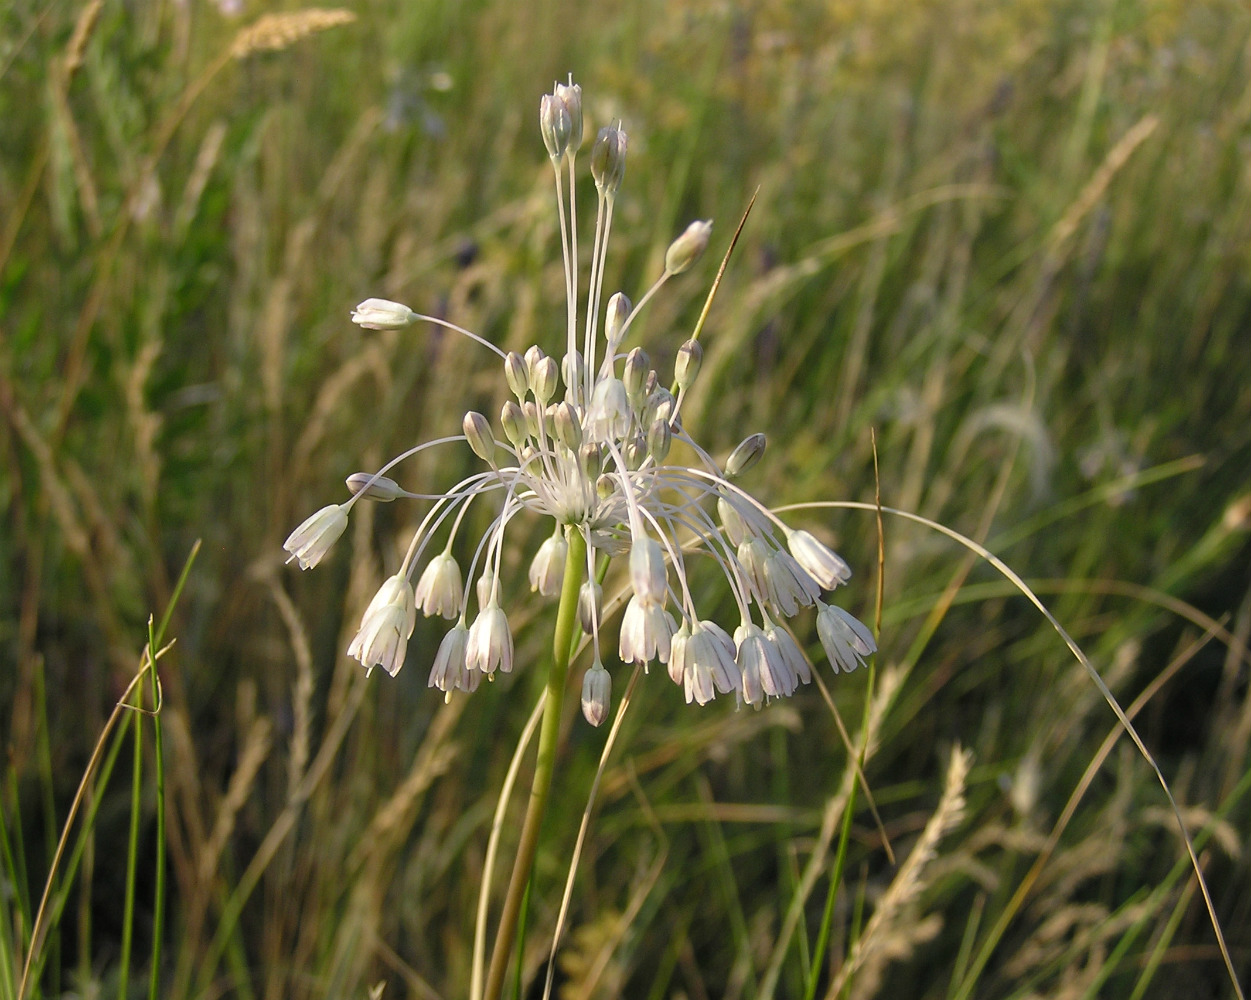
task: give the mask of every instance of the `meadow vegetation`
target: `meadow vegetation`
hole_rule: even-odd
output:
[[[517,672],[447,703],[426,685],[442,623],[419,620],[403,671],[368,678],[344,652],[370,595],[398,563],[420,508],[365,504],[319,573],[283,566],[282,538],[343,483],[416,442],[458,432],[465,409],[497,413],[506,392],[494,357],[435,328],[362,331],[347,311],[373,294],[455,321],[507,349],[563,344],[563,281],[549,165],[537,132],[538,97],[571,70],[587,95],[588,133],[619,116],[632,139],[605,287],[637,296],[660,270],[666,245],[693,218],[717,220],[709,255],[647,308],[641,334],[663,372],[694,323],[736,220],[759,191],[704,331],[704,371],[683,417],[715,455],[764,430],[770,447],[745,484],[766,502],[873,501],[921,514],[981,542],[1031,583],[1132,715],[1182,808],[1241,979],[1251,970],[1251,656],[1251,10],[1233,0],[885,0],[363,2],[351,10],[265,19],[258,3],[14,2],[0,8],[0,731],[0,1000],[17,999],[27,954],[36,954],[24,996],[284,997],[466,997],[486,842],[509,761],[542,688],[553,603],[513,601]],[[836,546],[856,571],[842,600],[881,633],[873,670],[832,675],[810,626],[801,634],[825,682],[761,710],[687,706],[662,669],[640,679],[600,784],[553,981],[560,998],[1231,996],[1232,987],[1166,798],[1089,677],[1040,614],[984,560],[922,525],[860,509],[820,509],[792,518]],[[540,997],[563,885],[606,733],[584,724],[574,701],[529,899],[521,993]],[[405,487],[439,492],[476,466],[467,447],[404,468]],[[90,772],[34,943],[34,918],[80,778]],[[520,596],[539,528],[505,552],[506,587]],[[713,574],[696,598],[711,612],[731,606]],[[141,665],[167,641],[157,691]]]

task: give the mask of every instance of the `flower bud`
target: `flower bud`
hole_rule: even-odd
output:
[[[583,475],[588,479],[598,477],[603,461],[603,456],[599,446],[592,442],[584,441],[579,450],[579,461]]]
[[[666,274],[675,275],[686,270],[702,255],[708,244],[712,227],[712,221],[693,221],[686,229],[668,248],[665,259]]]
[[[598,658],[584,675],[581,699],[582,712],[587,721],[593,726],[599,727],[607,716],[610,707],[611,687],[611,677]]]
[[[506,380],[511,390],[519,401],[524,400],[530,388],[528,367],[522,356],[515,351],[511,351],[505,356],[504,367]]]
[[[465,416],[463,422],[463,429],[467,440],[475,454],[486,462],[491,463],[494,457],[495,441],[487,420],[483,415],[475,411],[468,411]]]
[[[580,86],[572,83],[572,75],[568,84],[556,83],[553,94],[564,102],[570,117],[570,130],[567,149],[571,154],[575,154],[581,146],[583,135],[582,94]]]
[[[533,592],[537,592],[546,597],[556,596],[560,593],[563,582],[568,545],[562,530],[559,526],[555,533],[542,543],[531,564],[529,571],[529,581]]]
[[[723,531],[727,539],[737,548],[745,540],[747,529],[739,512],[729,500],[723,496],[718,498],[717,507]]]
[[[537,361],[533,368],[531,376],[531,386],[539,403],[545,406],[554,396],[559,375],[558,365],[552,357],[543,357]]]
[[[624,176],[627,145],[627,134],[617,126],[607,126],[600,129],[590,154],[591,171],[597,187],[602,195],[612,198],[619,188]]]
[[[391,330],[402,329],[416,322],[416,315],[408,306],[389,300],[378,298],[369,298],[360,303],[351,313],[351,320],[363,328],[375,330]]]
[[[375,477],[367,473],[359,472],[347,477],[346,484],[353,495],[362,494],[363,498],[386,502],[390,502],[408,494],[395,481],[387,477],[381,476]]]
[[[527,437],[524,414],[520,405],[512,400],[508,400],[502,406],[500,419],[503,430],[508,441],[516,448],[521,448]]]
[[[725,469],[726,475],[731,478],[739,476],[756,464],[764,452],[766,443],[765,434],[757,433],[748,437],[736,447],[726,462]]]
[[[522,406],[522,411],[524,415],[525,425],[529,436],[537,440],[540,438],[540,411],[537,403],[532,400],[527,400]]]
[[[656,540],[640,534],[634,540],[630,551],[629,568],[633,592],[644,604],[656,604],[664,602],[667,592],[667,572],[663,547]]]
[[[582,444],[582,431],[575,408],[568,401],[559,403],[554,409],[553,423],[555,436],[558,441],[571,452],[576,453]]]
[[[593,580],[587,580],[582,583],[579,591],[578,610],[579,620],[583,631],[589,635],[595,631],[598,624],[602,619],[602,609],[603,591],[602,586]]]
[[[631,417],[628,393],[622,381],[615,378],[603,378],[596,384],[587,416],[586,433],[589,439],[595,443],[619,440],[629,431]]]
[[[616,478],[612,475],[604,473],[598,476],[596,483],[596,491],[597,495],[601,500],[605,500],[612,496],[616,492],[618,483]]]
[[[530,384],[533,385],[535,380],[535,367],[546,355],[544,351],[537,345],[531,345],[524,354],[524,359],[527,365]]]
[[[702,362],[703,349],[698,340],[688,339],[679,349],[675,362],[675,381],[680,389],[687,389],[693,383],[699,372]]]
[[[657,419],[652,424],[648,432],[647,447],[649,453],[657,464],[663,463],[667,457],[671,447],[672,435],[669,423],[662,419]]]
[[[632,305],[628,297],[617,291],[608,301],[605,318],[605,338],[608,345],[609,356],[614,355],[624,335],[624,325],[630,314]]]
[[[561,377],[566,388],[572,390],[580,384],[584,367],[581,353],[575,350],[572,355],[566,353],[561,359]]]
[[[627,396],[632,406],[639,407],[645,398],[644,391],[650,364],[649,355],[640,347],[635,347],[629,353],[626,359],[622,378],[626,391]]]
[[[540,110],[540,129],[545,146],[553,161],[559,161],[564,155],[569,143],[572,131],[572,117],[564,100],[560,96],[544,94],[541,99]]]

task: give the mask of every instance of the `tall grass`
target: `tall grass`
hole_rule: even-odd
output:
[[[1002,557],[1044,597],[1133,716],[1183,807],[1238,968],[1251,956],[1248,869],[1251,383],[1251,230],[1249,12],[1233,1],[629,4],[369,4],[339,16],[227,17],[213,4],[99,2],[10,6],[0,13],[0,696],[4,711],[0,997],[16,996],[40,894],[79,782],[146,645],[148,609],[169,607],[191,543],[205,539],[169,626],[178,643],[160,661],[162,754],[144,737],[136,787],[121,778],[121,742],[100,744],[114,777],[83,805],[80,861],[52,886],[65,914],[37,952],[42,971],[27,996],[83,993],[264,997],[468,994],[477,899],[499,787],[542,682],[533,670],[444,706],[424,685],[438,633],[420,623],[403,673],[369,680],[341,652],[376,583],[396,566],[411,510],[364,509],[329,570],[299,578],[281,567],[280,540],[344,478],[421,439],[455,431],[466,408],[498,409],[494,365],[438,332],[363,333],[346,320],[351,304],[380,293],[458,322],[509,348],[560,340],[562,278],[546,160],[535,131],[537,96],[572,68],[596,126],[621,115],[632,139],[607,282],[632,294],[656,271],[667,242],[692,218],[716,218],[721,240],[757,186],[759,197],[706,327],[703,380],[684,418],[717,450],[764,429],[771,446],[748,486],[770,502],[874,498],[873,431],[882,501],[952,526]],[[1193,995],[1230,989],[1165,800],[1094,687],[1027,601],[963,550],[920,526],[886,522],[881,647],[873,692],[861,672],[760,712],[687,708],[662,674],[641,678],[599,782],[553,979],[560,997]],[[570,718],[532,888],[521,979],[540,983],[603,735]],[[852,591],[871,614],[878,540],[871,511],[811,515],[857,569]],[[689,274],[643,317],[648,344],[681,344],[707,286]],[[519,663],[533,662],[550,637],[554,610],[536,604],[517,630]],[[465,458],[418,462],[410,486],[453,483]],[[521,802],[505,806],[501,850],[510,850]],[[531,550],[505,554],[517,591]],[[865,783],[847,812],[858,747]]]

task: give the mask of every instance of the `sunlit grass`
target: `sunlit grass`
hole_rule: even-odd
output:
[[[1250,15],[1236,3],[1013,3],[684,5],[381,4],[278,51],[236,54],[259,9],[232,21],[211,4],[106,3],[12,8],[0,16],[0,599],[0,696],[6,721],[0,998],[16,996],[38,902],[75,789],[195,538],[205,541],[169,628],[178,644],[161,658],[168,900],[157,996],[335,996],[467,996],[483,857],[509,758],[542,683],[533,670],[446,705],[425,684],[440,629],[420,621],[402,674],[368,681],[342,652],[378,581],[398,564],[415,512],[364,508],[327,568],[306,577],[281,568],[281,538],[354,472],[459,426],[465,408],[499,411],[495,363],[438,331],[360,332],[346,314],[364,296],[382,293],[476,330],[507,349],[562,338],[562,281],[547,162],[535,131],[537,96],[572,69],[590,95],[588,131],[620,115],[633,140],[607,288],[641,288],[687,220],[715,217],[713,257],[757,185],[761,192],[706,327],[703,381],[684,416],[716,452],[763,428],[770,450],[746,484],[772,504],[833,496],[873,501],[873,430],[883,504],[924,514],[981,541],[1035,586],[1126,707],[1165,669],[1173,676],[1134,715],[1187,817],[1238,965],[1249,961],[1248,811],[1248,394]],[[1117,724],[1096,689],[1026,602],[952,544],[917,526],[886,522],[882,639],[870,715],[866,673],[823,678],[863,760],[880,831],[861,789],[844,828],[852,771],[834,716],[817,691],[758,712],[684,706],[661,671],[641,679],[599,784],[554,981],[565,996],[824,997],[935,812],[955,744],[972,751],[963,818],[940,842],[919,894],[882,935],[894,952],[879,986],[855,977],[849,995],[1182,995],[1229,988],[1165,800],[1139,756],[1102,743]],[[106,747],[114,776],[78,819],[82,861],[57,876],[63,918],[40,952],[39,993],[148,991],[157,853],[154,741],[145,737],[138,799],[120,738]],[[572,849],[605,736],[570,717],[531,898],[523,976],[542,983]],[[878,534],[871,511],[810,516],[854,565],[857,612],[871,619]],[[644,339],[677,350],[701,307],[712,268],[649,307]],[[139,805],[131,982],[119,984],[131,803]],[[534,662],[551,635],[552,609],[537,603],[515,621],[519,663]],[[405,485],[446,486],[474,467],[465,455],[417,464]],[[1107,753],[1054,847],[1046,839],[1100,752]],[[519,593],[538,534],[503,567]],[[522,806],[514,800],[500,835],[507,853]],[[1020,904],[1012,897],[1042,855],[1049,855]],[[715,608],[714,579],[696,599]]]

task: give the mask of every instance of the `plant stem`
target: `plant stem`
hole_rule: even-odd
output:
[[[545,701],[532,787],[518,845],[516,858],[503,907],[486,985],[485,1000],[500,1000],[504,979],[517,930],[518,919],[537,848],[539,834],[551,786],[574,630],[577,626],[577,601],[586,559],[586,546],[584,537],[575,529],[568,532],[568,550],[553,644],[553,656],[547,680]]]

